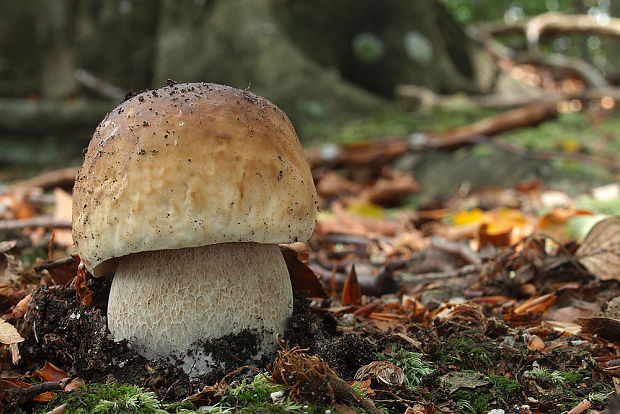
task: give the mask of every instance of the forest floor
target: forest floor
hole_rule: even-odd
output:
[[[491,144],[469,146],[447,152],[406,153],[392,158],[374,153],[365,158],[344,157],[339,164],[321,159],[312,164],[322,208],[312,240],[282,247],[295,292],[294,312],[277,354],[252,362],[256,339],[251,331],[202,345],[219,363],[217,368],[199,378],[190,378],[172,362],[144,360],[125,342],[113,342],[105,320],[110,279],[96,279],[78,269],[79,258],[71,255],[70,229],[71,181],[65,172],[37,181],[7,185],[0,197],[0,325],[1,359],[0,400],[6,412],[192,412],[206,406],[213,412],[295,412],[494,413],[620,412],[620,225],[620,186],[612,184],[616,178],[608,163],[619,159],[618,115],[613,111],[568,113],[552,122],[503,134],[502,139],[520,145],[522,153],[509,153]],[[416,118],[392,118],[377,131],[364,123],[341,131],[336,140],[343,152],[367,147],[349,144],[365,129],[367,134],[403,135],[405,131],[420,130]],[[470,122],[489,114],[436,119],[445,127]],[[568,157],[536,158],[537,151],[588,155],[584,162]]]

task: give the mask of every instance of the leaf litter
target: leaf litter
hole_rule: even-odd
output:
[[[253,378],[266,378],[259,386],[277,387],[293,412],[299,404],[338,410],[365,410],[369,412],[487,412],[494,409],[508,412],[557,413],[588,405],[599,412],[615,401],[620,382],[620,318],[619,219],[599,216],[597,211],[578,208],[576,199],[527,181],[512,188],[491,188],[469,191],[410,208],[407,199],[419,189],[413,175],[386,168],[367,168],[361,145],[350,165],[343,157],[337,169],[315,168],[322,213],[310,243],[281,246],[295,291],[294,313],[278,352],[249,367],[245,364],[257,342],[250,331],[206,345],[221,363],[221,368],[198,379],[190,379],[171,361],[146,361],[125,341],[116,344],[110,337],[105,318],[110,279],[95,279],[81,268],[66,233],[60,237],[68,203],[65,192],[44,193],[40,188],[11,187],[0,198],[2,219],[14,222],[40,217],[56,217],[47,224],[23,227],[7,226],[0,244],[0,325],[1,359],[0,402],[6,410],[52,410],[65,404],[63,398],[87,390],[80,385],[125,383],[135,385],[167,404],[184,400],[193,406],[223,407],[242,383],[253,384]],[[570,225],[594,216],[585,239],[577,238]],[[277,398],[246,402],[235,409],[263,409]]]

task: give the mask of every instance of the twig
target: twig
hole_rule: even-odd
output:
[[[26,180],[20,181],[14,184],[14,186],[25,187],[32,187],[46,189],[50,189],[56,187],[68,187],[72,186],[79,168],[77,167],[71,167],[67,168],[59,169],[46,172]]]
[[[475,273],[480,271],[480,266],[478,265],[470,264],[457,269],[448,271],[440,272],[432,272],[420,274],[416,275],[413,280],[400,280],[398,283],[402,285],[407,284],[415,284],[426,283],[435,281],[460,277]]]
[[[432,247],[451,254],[457,255],[468,263],[477,265],[481,263],[481,259],[478,253],[474,251],[468,246],[462,243],[452,242],[442,238],[438,237],[431,237],[431,243]]]
[[[11,398],[16,400],[20,405],[28,401],[40,394],[46,392],[62,390],[66,386],[70,379],[69,377],[68,377],[61,380],[44,382],[42,383],[33,385],[27,388],[14,388],[6,390],[9,394]]]
[[[576,406],[567,413],[568,414],[580,414],[586,410],[590,408],[591,404],[587,399],[584,399]]]
[[[68,266],[74,264],[75,264],[76,260],[74,256],[69,256],[48,262],[44,262],[38,265],[34,266],[34,270],[37,272],[44,270],[48,270],[53,268],[60,267]]]
[[[0,231],[18,230],[31,227],[41,227],[63,229],[71,229],[71,221],[69,220],[57,219],[52,216],[39,216],[36,217],[25,219],[0,220]]]
[[[74,77],[78,82],[100,94],[101,96],[117,100],[120,100],[124,97],[125,93],[122,89],[94,75],[83,69],[76,69],[74,72]]]

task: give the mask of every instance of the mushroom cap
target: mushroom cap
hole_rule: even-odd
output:
[[[308,240],[314,228],[317,210],[317,197],[310,170],[293,127],[285,114],[268,100],[247,91],[210,83],[173,84],[142,93],[124,102],[107,115],[97,128],[86,152],[84,162],[74,185],[73,214],[73,238],[82,261],[95,276],[113,273],[120,257],[139,252],[192,247],[231,242],[285,243]]]

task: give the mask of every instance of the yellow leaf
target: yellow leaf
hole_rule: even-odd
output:
[[[346,210],[351,213],[353,213],[363,217],[382,218],[384,217],[384,213],[383,208],[377,205],[370,203],[356,203],[348,206]]]
[[[453,223],[456,225],[465,225],[469,224],[482,223],[486,219],[486,215],[480,208],[476,208],[468,211],[461,211],[456,213],[453,218]]]

